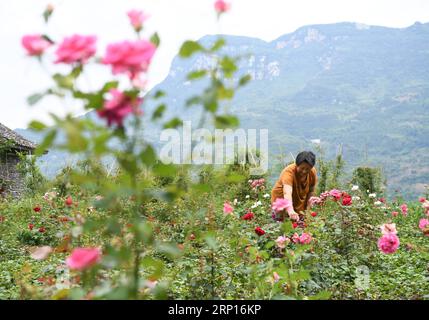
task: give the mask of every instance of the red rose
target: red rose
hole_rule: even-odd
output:
[[[71,206],[73,203],[71,196],[68,196],[66,200],[65,199],[65,203],[67,206]]]
[[[251,212],[249,212],[244,215],[242,217],[243,220],[252,220],[254,218],[254,214]]]
[[[195,239],[195,235],[193,234],[192,234],[189,236],[190,240],[194,240]]]
[[[345,195],[344,197],[343,195],[342,203],[344,206],[348,206],[352,204],[352,197],[349,195]]]
[[[255,228],[256,235],[257,233],[260,237],[261,236],[265,234],[265,231],[259,227]]]
[[[317,212],[311,212],[311,216],[314,217],[318,216],[317,215]]]
[[[39,232],[43,233],[47,230],[43,227],[40,227],[39,230]]]
[[[34,225],[30,223],[28,226],[29,230],[32,230],[34,226]]]
[[[379,198],[379,201],[383,203],[387,203],[386,202],[385,198]]]
[[[41,207],[40,206],[36,206],[32,209],[36,212],[40,212],[41,211]]]
[[[296,222],[294,222],[293,221],[292,226],[294,229],[298,227],[298,223]]]

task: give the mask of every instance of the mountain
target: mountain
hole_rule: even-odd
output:
[[[254,38],[223,35],[228,45],[221,50],[232,55],[244,55],[240,62],[240,75],[251,73],[253,80],[247,86],[239,90],[228,109],[240,118],[240,126],[244,128],[269,128],[270,153],[275,155],[282,151],[296,155],[301,149],[315,149],[311,140],[319,139],[328,157],[334,156],[340,145],[349,170],[357,165],[370,165],[382,167],[387,178],[390,195],[396,190],[410,197],[424,192],[424,185],[429,182],[429,23],[416,23],[406,28],[391,28],[344,22],[342,23],[304,26],[295,31],[268,42]],[[184,108],[185,101],[203,88],[204,81],[191,83],[184,78],[190,70],[196,70],[211,63],[207,57],[196,56],[186,60],[177,57],[173,60],[168,77],[152,90],[165,90],[168,95],[162,99],[168,106],[168,117],[179,115],[196,123],[200,116],[196,107]],[[151,140],[159,141],[159,130],[148,123]],[[214,43],[218,36],[206,36],[199,40],[204,44]],[[31,140],[31,134],[24,130],[18,131]],[[149,111],[156,106],[150,102],[144,107]],[[44,156],[48,159],[53,153]]]

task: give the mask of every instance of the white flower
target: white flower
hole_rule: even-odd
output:
[[[257,203],[255,203],[259,206],[263,204],[262,203],[261,201],[257,201]]]
[[[356,196],[352,196],[352,200],[355,201],[359,201],[360,199],[360,197]]]
[[[270,196],[270,194],[266,193],[268,194],[264,194],[263,197],[265,198],[269,198]]]
[[[369,194],[369,197],[372,198],[376,198],[376,193],[373,193]]]
[[[380,201],[376,201],[375,203],[374,201],[374,205],[379,206],[384,204]]]
[[[245,198],[248,199],[250,198],[250,195],[246,195]]]
[[[353,185],[351,189],[353,191],[355,191],[359,189],[359,186],[357,185]]]
[[[237,205],[238,201],[237,199],[234,199],[233,204],[236,205]]]

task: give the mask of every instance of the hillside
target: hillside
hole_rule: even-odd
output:
[[[405,196],[423,192],[425,184],[429,183],[429,111],[429,23],[416,23],[408,28],[396,29],[345,22],[333,24],[305,26],[270,42],[246,37],[224,36],[228,45],[223,49],[233,54],[244,54],[240,64],[240,74],[250,73],[254,79],[235,96],[229,111],[239,116],[242,128],[269,129],[271,165],[279,151],[296,154],[300,149],[306,148],[314,149],[311,139],[319,139],[328,156],[333,156],[341,145],[349,169],[357,165],[367,164],[383,167],[388,180],[389,194],[399,189]],[[168,77],[152,90],[162,89],[169,94],[163,100],[168,106],[168,117],[181,114],[183,118],[197,121],[199,112],[183,107],[186,100],[201,88],[203,83],[192,84],[184,79],[187,73],[209,63],[207,58],[197,56],[190,60],[174,59]],[[61,166],[61,155],[52,151],[44,157],[44,172],[51,174]],[[38,137],[24,130],[16,130],[27,138],[37,141]],[[150,126],[150,139],[156,141],[160,132]],[[206,36],[200,40],[204,43],[214,42],[217,36]],[[146,105],[145,109],[152,109],[154,105]]]

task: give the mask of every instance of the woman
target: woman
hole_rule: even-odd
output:
[[[314,167],[316,159],[315,153],[308,151],[303,151],[298,154],[294,163],[289,165],[285,168],[282,171],[279,178],[272,189],[271,198],[272,204],[278,198],[284,198],[290,200],[294,208],[288,211],[289,216],[292,220],[299,221],[301,212],[307,210],[309,200],[314,194],[317,181],[317,172]],[[284,220],[284,213],[282,213],[280,217],[276,215],[277,220]]]

